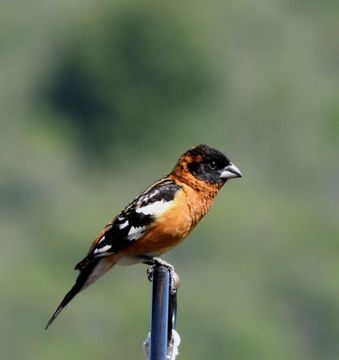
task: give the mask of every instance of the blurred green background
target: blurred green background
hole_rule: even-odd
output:
[[[74,300],[47,332],[42,329],[55,307],[72,285],[76,275],[72,268],[86,253],[93,238],[117,212],[153,181],[169,172],[180,154],[195,144],[206,143],[224,150],[245,175],[242,180],[229,182],[219,195],[212,210],[186,242],[165,256],[181,275],[182,285],[179,294],[178,330],[181,335],[180,359],[334,360],[339,358],[339,160],[339,6],[337,1],[270,0],[194,1],[57,1],[30,0],[26,1],[2,1],[0,7],[0,111],[1,115],[0,148],[0,220],[2,243],[0,258],[1,298],[0,359],[142,359],[141,344],[148,333],[151,287],[146,278],[144,265],[125,268],[118,267]]]

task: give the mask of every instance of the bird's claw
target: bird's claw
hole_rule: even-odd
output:
[[[153,280],[154,269],[155,265],[152,265],[148,267],[147,270],[147,277],[150,282],[154,281]]]
[[[180,279],[175,270],[173,266],[162,259],[158,257],[154,257],[153,259],[152,257],[152,264],[147,270],[147,276],[149,281],[152,282],[153,278],[154,270],[156,266],[163,266],[168,270],[170,277],[170,288],[171,292],[175,292],[179,286]]]

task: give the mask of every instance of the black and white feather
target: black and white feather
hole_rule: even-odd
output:
[[[162,179],[143,192],[123,210],[120,213],[112,222],[108,224],[104,233],[87,257],[92,259],[107,256],[129,245],[131,241],[136,241],[142,237],[152,223],[164,212],[170,207],[177,192],[181,187],[174,182],[176,181],[169,179]]]

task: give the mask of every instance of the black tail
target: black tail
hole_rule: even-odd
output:
[[[99,260],[99,259],[96,261],[92,262],[82,269],[76,280],[76,282],[69,292],[67,293],[55,311],[45,327],[46,331],[51,324],[52,324],[55,319],[67,304],[81,291],[85,284],[88,278],[96,266]]]

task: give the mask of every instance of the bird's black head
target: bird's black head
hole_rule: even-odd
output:
[[[195,178],[214,184],[222,184],[229,179],[234,178],[241,177],[242,175],[239,169],[220,151],[208,145],[197,145],[197,146],[187,151],[184,156],[187,160],[187,167],[190,172]]]

